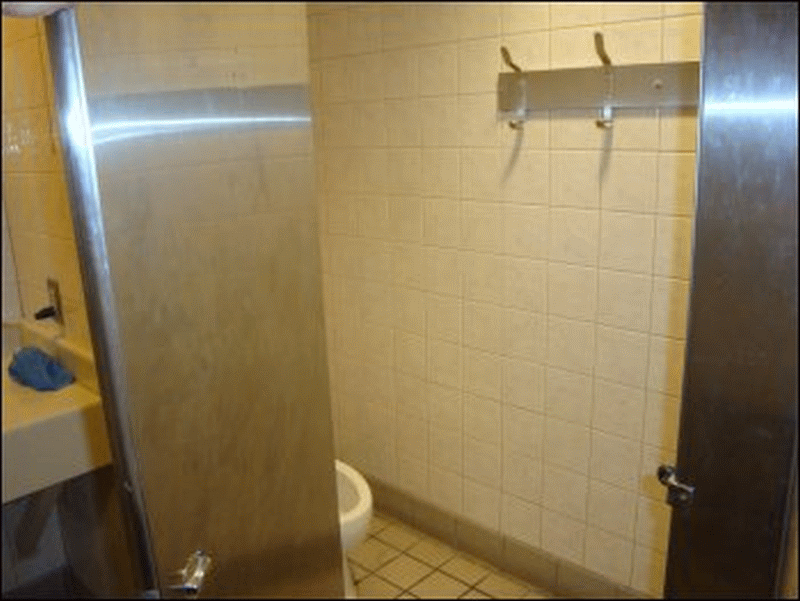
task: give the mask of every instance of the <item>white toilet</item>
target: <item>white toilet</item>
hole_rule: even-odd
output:
[[[368,483],[356,470],[347,464],[336,459],[335,463],[342,550],[344,582],[346,598],[356,598],[356,593],[351,572],[346,557],[347,552],[362,542],[366,536],[372,515],[373,500]]]

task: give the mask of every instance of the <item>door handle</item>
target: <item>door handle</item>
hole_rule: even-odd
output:
[[[674,506],[687,506],[692,504],[695,489],[694,487],[680,482],[677,479],[675,467],[667,465],[660,465],[657,471],[657,475],[660,482],[668,488],[667,502]]]
[[[202,588],[205,576],[209,570],[211,562],[210,556],[202,550],[197,550],[190,555],[184,568],[176,573],[181,576],[181,583],[169,586],[170,590],[182,592],[189,596],[196,597],[200,592]]]

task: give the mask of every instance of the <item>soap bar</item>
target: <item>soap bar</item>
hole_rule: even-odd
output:
[[[75,379],[72,373],[64,368],[53,358],[34,347],[24,347],[15,353],[12,361],[8,369],[9,375],[18,383],[40,391],[50,391],[60,389],[72,383]]]

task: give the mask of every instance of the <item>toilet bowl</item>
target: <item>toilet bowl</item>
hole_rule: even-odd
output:
[[[346,553],[362,542],[366,536],[372,515],[372,495],[367,481],[354,468],[343,462],[335,459],[336,478],[342,550],[343,569],[346,598],[355,598],[356,594],[352,577],[346,557]]]

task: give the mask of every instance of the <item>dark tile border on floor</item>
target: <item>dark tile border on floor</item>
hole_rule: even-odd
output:
[[[376,479],[366,477],[371,487],[376,510],[389,514],[459,550],[466,552],[538,587],[546,589],[559,596],[578,598],[653,598],[651,595],[617,584],[600,575],[568,561],[553,556],[548,553],[444,511]]]

